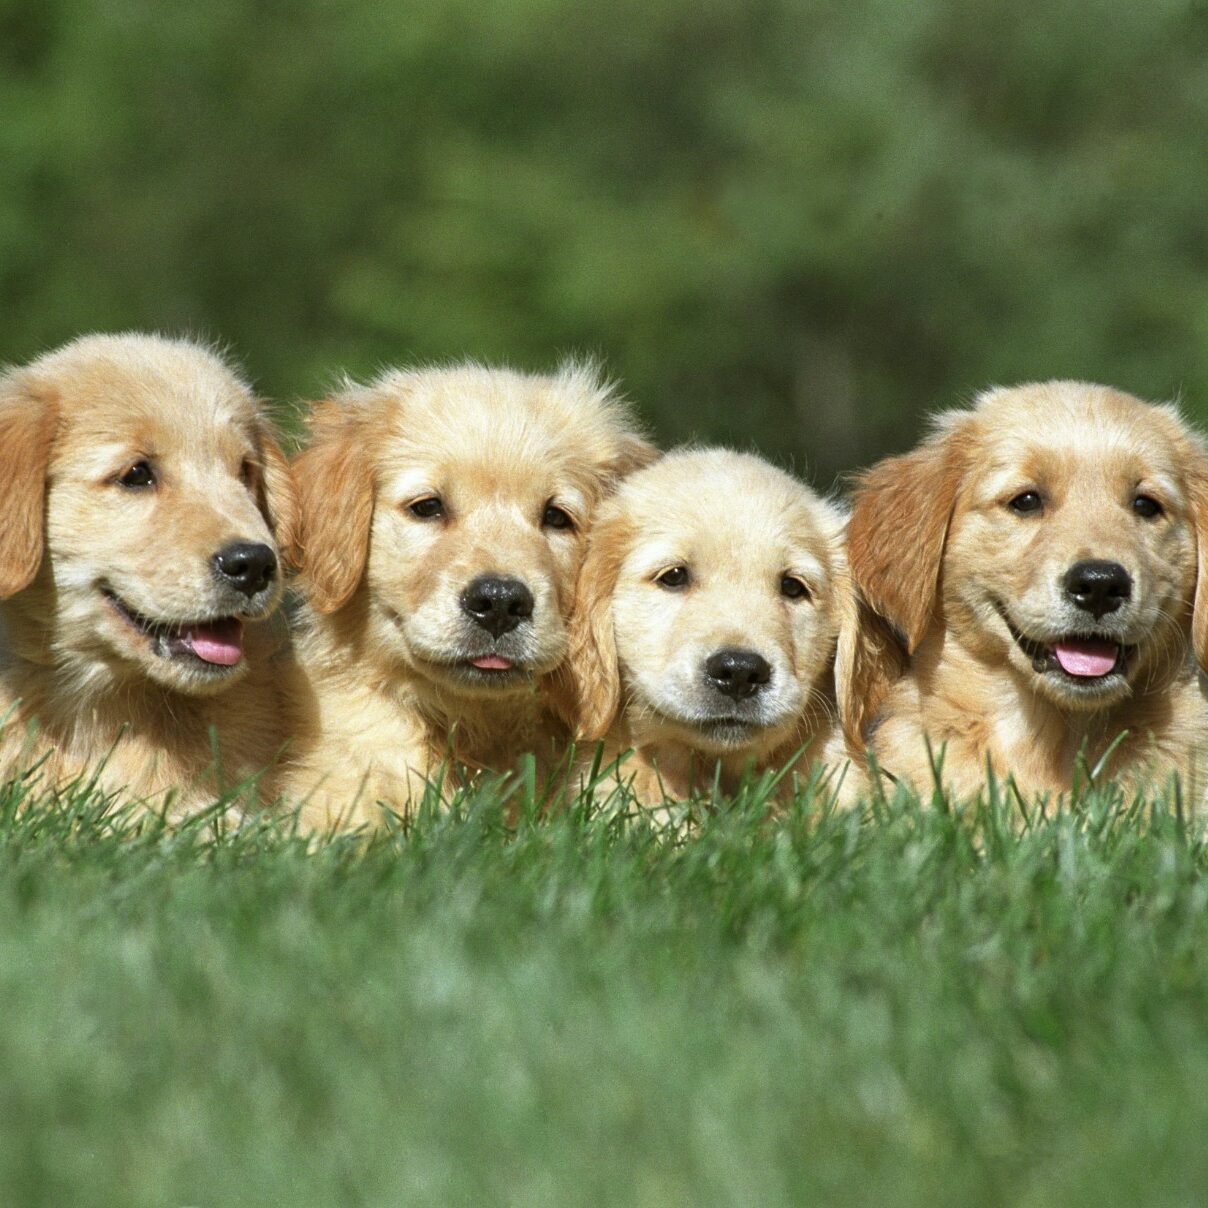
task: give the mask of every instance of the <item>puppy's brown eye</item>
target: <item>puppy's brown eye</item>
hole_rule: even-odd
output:
[[[552,503],[546,505],[542,519],[542,527],[561,530],[573,530],[574,522],[571,516],[562,508]]]
[[[1043,508],[1043,501],[1039,493],[1035,491],[1026,491],[1011,499],[1007,505],[1010,510],[1019,515],[1032,515],[1041,512]]]
[[[807,599],[811,596],[809,589],[802,580],[794,576],[785,574],[781,579],[780,590],[782,595],[790,599]]]
[[[150,463],[146,461],[140,461],[135,463],[117,478],[117,482],[124,487],[134,489],[153,487],[156,483],[156,476]]]
[[[665,588],[673,590],[687,586],[690,580],[690,575],[687,567],[680,565],[668,568],[656,576],[655,582]]]
[[[421,520],[428,520],[440,518],[446,514],[442,500],[436,496],[430,496],[415,501],[408,505],[408,509],[412,515]]]
[[[1148,519],[1162,515],[1164,510],[1159,502],[1151,497],[1143,495],[1139,495],[1134,498],[1132,505],[1133,511],[1139,516]]]
[[[249,487],[253,485],[256,473],[256,467],[250,460],[246,459],[241,463],[240,470],[240,478],[244,485]]]

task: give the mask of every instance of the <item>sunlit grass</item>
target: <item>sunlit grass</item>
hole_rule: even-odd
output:
[[[373,838],[302,839],[281,819],[233,825],[219,812],[178,829],[121,811],[86,787],[28,802],[17,785],[0,793],[0,1203],[62,1205],[388,1205],[1189,1204],[1208,1186],[1208,861],[1199,828],[1172,798],[1124,800],[1111,785],[1084,789],[1074,805],[1020,816],[1000,786],[968,806],[898,797],[846,814],[807,791],[787,817],[768,823],[760,790],[656,823],[619,800],[540,818],[534,783],[490,785]]]

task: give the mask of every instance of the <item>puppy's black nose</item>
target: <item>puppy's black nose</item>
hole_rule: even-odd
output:
[[[712,686],[725,695],[735,699],[743,699],[755,695],[765,687],[771,679],[772,669],[766,660],[755,651],[728,648],[716,651],[706,659],[704,666],[706,676]]]
[[[221,549],[212,559],[213,568],[219,581],[250,597],[263,590],[273,579],[277,570],[277,556],[270,547],[261,543],[235,542]]]
[[[1119,608],[1131,595],[1132,580],[1125,568],[1119,563],[1102,560],[1083,560],[1071,566],[1064,577],[1064,587],[1067,597],[1080,608],[1093,614],[1096,619]]]
[[[461,607],[473,620],[497,638],[517,627],[522,621],[531,618],[534,608],[533,596],[527,586],[517,578],[483,575],[473,580],[465,589],[460,598]]]

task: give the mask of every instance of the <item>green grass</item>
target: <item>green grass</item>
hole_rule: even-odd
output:
[[[1110,788],[1084,794],[1079,806],[1014,828],[993,801],[951,811],[903,799],[847,816],[807,802],[777,824],[762,822],[757,800],[740,800],[677,832],[582,809],[543,822],[525,814],[512,825],[497,786],[381,839],[304,842],[278,823],[219,833],[205,820],[177,832],[105,816],[104,803],[83,793],[25,804],[12,786],[0,795],[0,1204],[13,1205],[434,1205],[1185,1205],[1204,1201],[1208,1170],[1208,852],[1176,807],[1118,801]]]

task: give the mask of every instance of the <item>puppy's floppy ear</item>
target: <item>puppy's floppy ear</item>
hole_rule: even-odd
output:
[[[1191,513],[1196,535],[1197,566],[1192,617],[1192,644],[1198,665],[1208,673],[1208,456],[1202,473],[1195,475],[1190,484],[1190,497]]]
[[[864,753],[867,724],[876,717],[888,689],[904,672],[906,660],[900,644],[886,621],[876,615],[860,595],[851,574],[847,546],[847,517],[840,509],[828,505],[826,526],[831,552],[834,600],[838,628],[834,660],[834,687],[840,723],[849,752],[858,757]]]
[[[628,403],[619,394],[616,385],[605,378],[600,365],[592,358],[582,359],[571,357],[562,362],[552,380],[554,387],[576,401],[577,413],[575,420],[581,445],[608,490],[629,474],[653,462],[661,455],[658,449],[644,437]]]
[[[659,459],[662,453],[650,442],[635,432],[625,432],[620,434],[613,454],[607,467],[607,471],[614,480],[619,480]]]
[[[292,464],[300,508],[301,558],[311,605],[320,613],[333,613],[345,605],[357,590],[365,571],[374,501],[374,483],[363,424],[338,401],[326,401],[316,405],[311,419],[312,443]]]
[[[944,545],[964,467],[964,455],[953,431],[908,454],[883,460],[864,474],[857,488],[848,533],[848,551],[854,582],[867,603],[901,633],[909,653],[915,651],[934,615]]]
[[[277,442],[265,427],[259,438],[259,449],[262,466],[262,479],[260,489],[260,505],[274,534],[282,562],[287,569],[297,569],[301,564],[300,507],[292,468]]]
[[[835,688],[840,723],[849,751],[858,755],[864,752],[869,723],[876,719],[889,689],[905,670],[906,658],[899,642],[886,621],[872,610],[850,581],[845,586],[840,608],[840,624],[835,657]]]
[[[40,392],[23,383],[16,373],[0,379],[0,552],[0,599],[6,599],[27,588],[35,577],[42,562],[44,543],[46,482],[57,420],[56,398],[48,392]]]
[[[588,553],[579,574],[570,620],[567,657],[550,677],[551,696],[556,707],[578,737],[591,743],[603,739],[620,714],[621,698],[620,672],[614,633],[612,599],[628,539],[625,525],[615,518],[601,522],[594,528]]]

